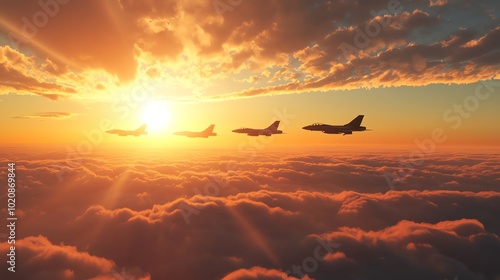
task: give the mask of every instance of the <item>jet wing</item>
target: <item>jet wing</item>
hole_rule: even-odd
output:
[[[328,131],[323,131],[323,133],[328,134],[352,134],[352,130],[332,130]]]

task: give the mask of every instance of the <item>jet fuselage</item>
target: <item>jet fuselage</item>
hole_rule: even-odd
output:
[[[313,124],[308,126],[303,127],[303,129],[313,131],[322,131],[322,132],[335,134],[336,133],[342,133],[345,131],[362,131],[366,130],[366,127],[362,126],[356,127],[343,126],[337,125],[317,124]]]
[[[146,124],[143,124],[142,126],[135,130],[125,130],[117,129],[107,130],[106,133],[119,135],[120,136],[134,136],[138,137],[138,136],[147,134],[146,128]]]
[[[210,133],[198,132],[183,131],[179,132],[176,132],[173,134],[181,136],[186,136],[192,138],[197,138],[195,137],[203,138],[207,138],[210,136],[216,136],[217,134],[212,132]]]
[[[280,121],[276,121],[268,127],[264,129],[243,128],[236,129],[232,130],[232,132],[239,133],[247,134],[249,136],[258,136],[262,135],[265,136],[270,136],[274,134],[281,134],[284,132],[280,130],[278,130],[278,128]]]
[[[320,131],[327,134],[344,134],[342,135],[350,134],[354,131],[365,131],[366,127],[360,125],[365,115],[359,115],[347,124],[343,125],[330,125],[321,123],[317,123],[303,127],[303,129],[313,131]]]
[[[261,135],[266,136],[270,136],[273,134],[281,134],[284,132],[280,130],[273,131],[268,129],[259,129],[245,128],[241,128],[239,129],[232,130],[232,132],[246,134],[250,136],[257,136]]]

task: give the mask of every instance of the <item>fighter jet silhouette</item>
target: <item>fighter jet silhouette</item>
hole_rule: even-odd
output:
[[[239,133],[243,133],[248,135],[249,136],[260,136],[258,135],[270,136],[273,134],[281,134],[284,132],[280,130],[278,130],[278,128],[280,121],[276,121],[268,127],[264,129],[241,128],[239,129],[232,130],[232,132]]]
[[[365,131],[367,127],[361,126],[364,115],[359,115],[350,122],[344,125],[331,125],[319,123],[312,124],[312,125],[305,126],[302,128],[306,130],[317,131],[321,131],[327,134],[344,134],[342,135],[350,134],[354,131]]]
[[[199,132],[182,131],[173,133],[176,135],[186,136],[191,138],[196,137],[200,137],[207,138],[210,136],[216,136],[217,134],[213,132],[213,130],[215,125],[213,124],[203,131]]]
[[[108,130],[105,132],[111,134],[116,134],[120,136],[129,136],[129,135],[138,137],[138,136],[147,134],[146,129],[146,124],[144,124],[135,130],[122,130],[118,129]]]

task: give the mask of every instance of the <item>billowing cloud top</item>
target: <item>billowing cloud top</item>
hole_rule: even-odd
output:
[[[0,93],[12,92],[42,95],[52,99],[100,94],[133,84],[146,84],[159,90],[170,89],[175,95],[162,94],[163,98],[178,99],[229,98],[271,94],[409,85],[424,85],[434,83],[469,83],[484,79],[499,78],[500,42],[499,12],[496,1],[422,1],[377,0],[373,1],[307,0],[170,1],[110,0],[44,0],[28,2],[4,1],[0,4]]]
[[[500,275],[497,266],[500,260],[500,226],[496,215],[500,210],[500,195],[498,191],[500,176],[498,155],[437,153],[428,156],[391,189],[386,178],[386,171],[399,171],[401,163],[398,155],[371,152],[358,155],[336,152],[328,153],[302,152],[292,156],[282,152],[268,152],[255,157],[221,151],[217,154],[200,152],[164,153],[98,153],[77,160],[62,152],[38,152],[5,150],[0,161],[4,167],[7,161],[16,161],[19,228],[17,232],[18,275],[23,279],[271,279],[430,279],[498,279]],[[1,239],[0,252],[4,257],[9,249],[8,243]],[[2,279],[9,279],[10,273],[2,266]],[[5,178],[6,169],[0,171],[1,178]],[[6,201],[5,192],[0,199]]]

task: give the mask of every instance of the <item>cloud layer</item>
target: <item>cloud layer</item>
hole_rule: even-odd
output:
[[[22,224],[18,230],[19,272],[28,279],[111,279],[119,277],[132,279],[329,279],[336,277],[343,279],[375,278],[394,279],[412,278],[419,279],[498,279],[499,275],[496,265],[500,259],[500,229],[495,214],[499,211],[500,195],[496,188],[500,179],[498,155],[439,153],[432,155],[393,190],[387,185],[384,170],[397,168],[401,155],[379,152],[368,152],[361,154],[304,152],[291,156],[284,152],[271,152],[253,158],[228,151],[161,154],[157,152],[138,154],[116,153],[96,154],[85,158],[79,163],[68,161],[65,153],[57,152],[29,153],[11,150],[6,152],[1,162],[16,160],[19,204],[17,214]],[[7,253],[7,243],[0,244],[1,254]]]

